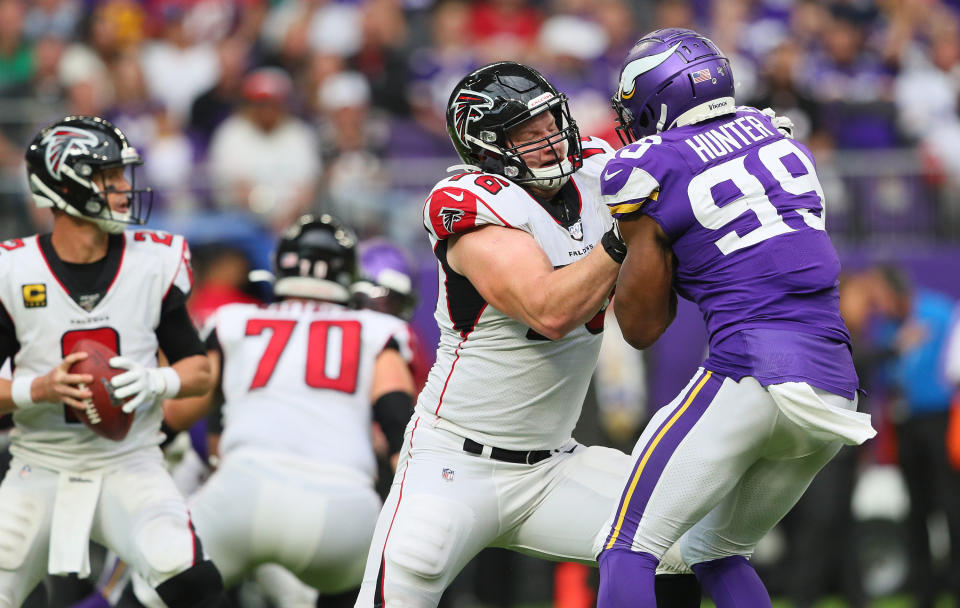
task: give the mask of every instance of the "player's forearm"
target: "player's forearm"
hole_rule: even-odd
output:
[[[676,295],[673,289],[673,253],[661,230],[651,219],[647,218],[621,224],[627,244],[627,254],[619,274],[615,313],[624,337],[634,348],[643,349],[653,344],[671,323],[676,313]]]
[[[205,417],[210,409],[214,391],[211,390],[199,396],[166,400],[163,405],[165,422],[176,431],[181,431],[189,429],[195,423]]]
[[[590,320],[604,305],[615,283],[620,266],[598,245],[588,256],[572,264],[550,273],[540,283],[530,286],[533,294],[528,312],[532,328],[548,338],[554,339],[561,338],[574,329]]]
[[[194,355],[180,360],[171,366],[177,373],[180,379],[181,387],[175,398],[192,397],[198,397],[212,390],[214,382],[214,377],[208,356],[202,355]]]
[[[11,390],[12,382],[5,379],[0,379],[0,415],[3,415],[12,412],[17,408],[13,401]]]

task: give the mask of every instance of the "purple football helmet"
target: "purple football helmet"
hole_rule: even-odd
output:
[[[416,304],[415,283],[415,273],[410,259],[402,248],[383,238],[373,238],[359,243],[359,254],[360,278],[351,288],[355,303],[358,307],[370,309],[407,319],[412,316]]]
[[[728,60],[712,41],[692,30],[677,28],[655,30],[641,38],[629,52],[622,68],[617,92],[611,100],[620,124],[616,131],[625,145],[644,137],[675,127],[694,123],[735,111],[733,78]]]

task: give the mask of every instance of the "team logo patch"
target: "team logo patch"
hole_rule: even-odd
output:
[[[47,303],[46,290],[45,284],[27,284],[22,286],[22,295],[25,308],[37,308],[46,307]]]
[[[89,146],[95,146],[99,143],[96,136],[85,130],[69,127],[61,127],[54,130],[43,138],[41,145],[45,146],[44,153],[45,165],[48,171],[55,179],[60,180],[63,161],[75,151],[86,153]]]
[[[454,481],[455,473],[453,469],[444,467],[442,470],[441,475],[443,480],[450,482]]]
[[[452,233],[455,223],[461,220],[464,215],[464,211],[460,209],[448,207],[442,207],[438,213],[438,217],[439,217],[445,230]]]
[[[493,100],[485,94],[463,89],[458,94],[452,105],[455,129],[458,137],[462,143],[466,144],[466,139],[467,129],[469,122],[478,120],[484,116],[483,110],[493,108]]]

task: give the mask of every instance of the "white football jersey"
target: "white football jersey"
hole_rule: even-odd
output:
[[[591,138],[584,140],[584,166],[570,178],[580,198],[580,221],[565,228],[521,187],[503,177],[485,173],[463,173],[440,181],[430,193],[423,210],[423,220],[439,263],[439,293],[435,315],[441,334],[436,361],[417,403],[418,410],[439,418],[438,423],[458,434],[490,446],[518,450],[559,448],[571,435],[579,415],[602,340],[603,310],[588,323],[556,341],[547,339],[488,304],[466,278],[453,271],[446,262],[447,237],[485,225],[500,225],[531,233],[557,269],[587,256],[613,222],[599,195],[599,174],[614,151],[603,139]]]
[[[224,393],[224,430],[219,447],[223,455],[245,448],[260,448],[306,458],[317,463],[358,471],[373,481],[376,467],[371,441],[371,391],[376,358],[392,340],[406,361],[412,360],[408,325],[393,316],[367,310],[352,310],[334,303],[290,300],[263,307],[247,304],[232,304],[220,307],[207,324],[207,330],[215,331],[223,356],[221,385]]]
[[[173,285],[189,295],[192,279],[189,248],[183,236],[145,230],[125,231],[122,257],[117,273],[105,294],[89,312],[76,303],[53,272],[35,236],[0,243],[0,301],[12,318],[20,348],[14,359],[14,378],[21,374],[44,375],[60,363],[79,339],[93,339],[105,344],[116,352],[145,366],[156,367],[159,344],[154,331],[160,322],[162,302]],[[15,428],[11,433],[11,453],[28,461],[56,469],[83,470],[104,467],[131,452],[158,445],[163,437],[159,430],[163,408],[141,406],[136,412],[130,431],[123,441],[113,441],[96,435],[73,415],[69,406],[61,403],[44,403],[14,411]]]

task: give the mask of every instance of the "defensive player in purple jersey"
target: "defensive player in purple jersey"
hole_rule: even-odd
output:
[[[653,418],[634,448],[634,466],[626,478],[624,492],[601,536],[599,607],[654,606],[654,571],[665,550],[675,543],[719,608],[770,606],[769,595],[748,560],[757,543],[796,502],[817,472],[845,444],[859,444],[875,434],[867,415],[856,412],[858,383],[851,357],[849,336],[838,309],[838,258],[824,227],[824,197],[809,150],[777,130],[769,115],[749,107],[736,107],[730,63],[710,40],[688,29],[663,29],[644,36],[628,54],[613,101],[625,146],[604,166],[601,195],[620,225],[629,250],[619,275],[615,310],[625,338],[638,349],[652,345],[674,318],[677,294],[697,303],[709,328],[709,355],[685,389]]]

